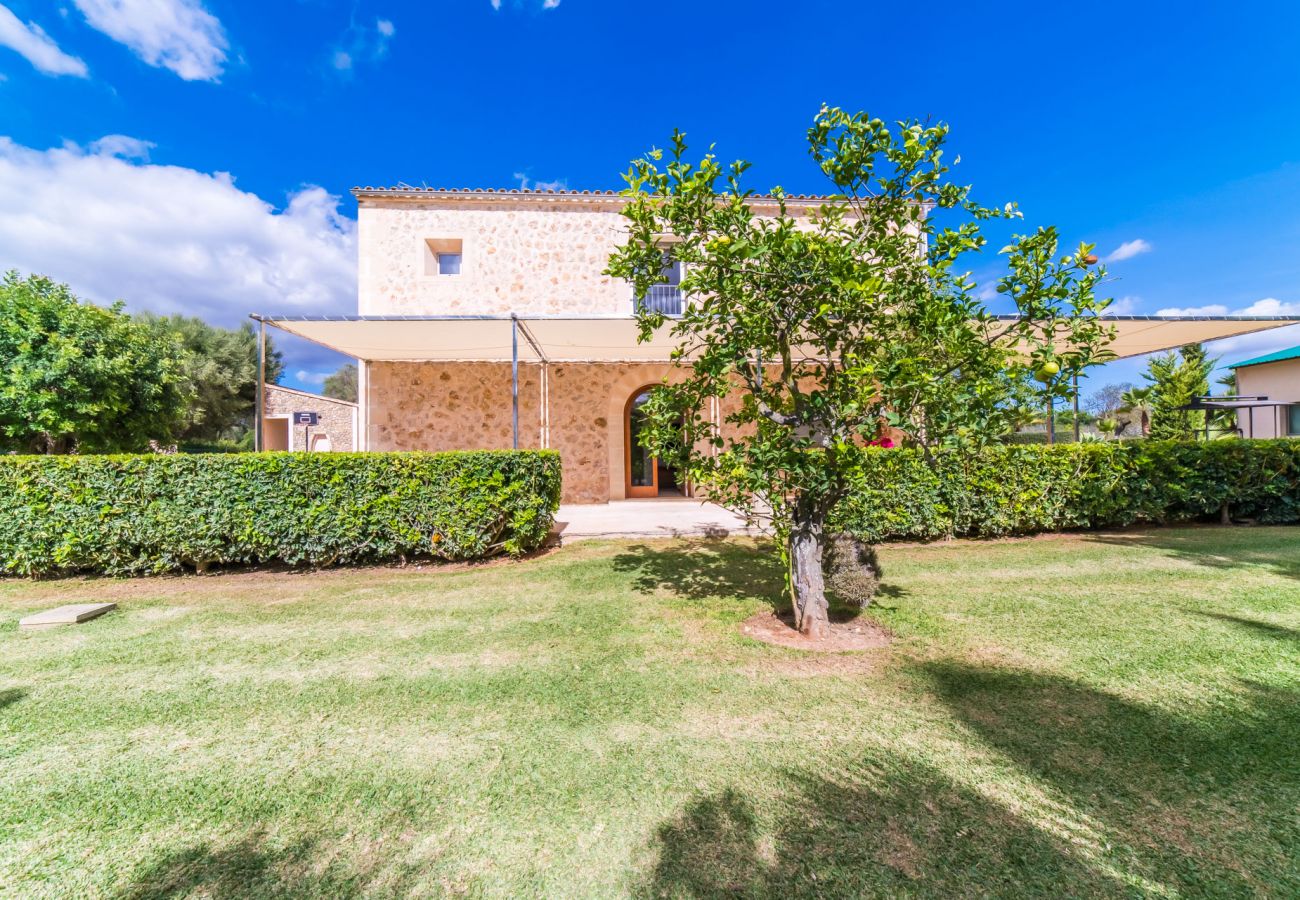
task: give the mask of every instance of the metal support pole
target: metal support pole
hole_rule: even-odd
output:
[[[258,316],[259,327],[258,344],[258,372],[256,390],[254,434],[255,440],[255,451],[260,452],[264,450],[264,414],[265,398],[264,394],[266,351],[265,320]]]
[[[511,317],[512,329],[512,443],[513,449],[518,449],[518,333],[517,318],[513,313]]]
[[[1078,373],[1074,372],[1072,377],[1073,393],[1073,439],[1075,443],[1079,443],[1081,438],[1080,431],[1080,412],[1078,378]]]

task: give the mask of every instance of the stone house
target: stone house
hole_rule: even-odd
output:
[[[275,317],[271,324],[358,357],[359,450],[442,450],[547,447],[562,454],[565,502],[600,503],[630,497],[689,497],[690,486],[636,444],[638,400],[671,372],[667,340],[638,344],[632,285],[603,274],[611,250],[624,239],[623,200],[617,192],[436,190],[404,188],[357,188],[359,261],[357,318]],[[670,266],[667,284],[655,288],[648,300],[670,314],[680,309],[679,272]],[[819,198],[793,198],[788,208],[803,215]],[[776,212],[775,199],[754,200],[756,210]],[[720,423],[727,413],[724,402],[710,412]]]
[[[301,391],[276,384],[269,384],[264,387],[263,426],[263,450],[296,451],[300,450],[346,452],[354,451],[358,420],[358,404]],[[317,413],[316,426],[295,424],[295,416],[299,413]]]
[[[358,359],[357,449],[375,451],[552,448],[562,455],[565,503],[600,503],[627,498],[690,496],[691,486],[637,445],[638,407],[648,388],[673,375],[669,328],[639,343],[632,285],[604,274],[611,250],[625,240],[624,197],[613,191],[450,190],[403,187],[353,189],[358,205],[358,307],[356,316],[253,316],[258,320]],[[1115,317],[1121,334],[1115,345],[1121,357],[1286,323],[1290,320],[1227,325],[1223,319],[1152,320],[1148,317]],[[680,271],[667,259],[666,281],[643,300],[670,314],[681,310]],[[787,210],[796,217],[809,216],[825,198],[787,197]],[[727,397],[706,412],[722,430],[734,399]],[[777,200],[758,196],[750,201],[756,215],[776,214]]]

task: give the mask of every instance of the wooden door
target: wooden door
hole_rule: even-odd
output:
[[[626,497],[631,498],[658,498],[658,459],[640,444],[639,435],[644,423],[644,416],[641,409],[649,394],[648,390],[641,390],[631,398],[626,407],[624,420],[625,447]]]

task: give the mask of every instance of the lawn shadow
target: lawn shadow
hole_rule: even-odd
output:
[[[1185,610],[1192,614],[1225,622],[1238,626],[1257,635],[1287,641],[1300,641],[1300,630],[1277,624],[1224,613],[1192,609]]]
[[[26,689],[20,688],[9,688],[0,690],[0,709],[3,709],[23,699],[28,693]]]
[[[1110,875],[1092,866],[1067,842],[918,760],[897,759],[887,768],[869,763],[824,773],[790,773],[790,791],[766,824],[753,800],[736,786],[696,799],[657,829],[653,844],[654,862],[634,890],[641,897],[845,897],[918,895],[925,896],[1123,896],[1127,890]]]
[[[1184,715],[1139,705],[1058,676],[950,662],[923,663],[919,669],[958,721],[1017,771],[1043,793],[1016,788],[1002,801],[997,784],[960,779],[922,759],[897,756],[788,774],[788,791],[761,802],[736,786],[695,798],[658,828],[652,841],[653,862],[642,876],[636,891],[646,897],[951,896],[1289,896],[1297,880],[1295,810],[1300,799],[1300,779],[1293,747],[1300,738],[1300,694],[1257,684],[1244,685],[1237,702],[1207,706],[1201,715]]]
[[[219,848],[206,841],[167,852],[143,865],[134,873],[130,884],[116,895],[123,900],[156,900],[193,896],[221,898],[269,897],[285,898],[356,897],[369,893],[372,887],[366,878],[338,863],[322,867],[315,842],[300,840],[284,846],[272,846],[261,833],[255,833]],[[337,859],[347,860],[349,855],[343,852]]]
[[[699,601],[712,599],[735,600],[763,600],[779,612],[788,606],[784,597],[784,577],[779,558],[771,544],[763,542],[756,545],[727,541],[692,539],[661,546],[637,544],[628,547],[613,558],[614,570],[631,576],[633,587],[644,593],[668,592],[681,599]]]
[[[944,661],[921,665],[939,697],[965,726],[1023,770],[1065,795],[1073,808],[1105,830],[1108,842],[1126,845],[1130,868],[1140,876],[1195,894],[1212,884],[1216,893],[1249,895],[1300,878],[1293,859],[1300,834],[1293,815],[1300,804],[1300,759],[1293,750],[1300,741],[1300,690],[1242,681],[1240,690],[1199,708],[1177,712],[1134,702],[1057,675]]]
[[[1300,556],[1295,547],[1280,547],[1274,542],[1281,537],[1300,538],[1300,528],[1293,526],[1206,526],[1197,527],[1165,528],[1154,527],[1137,531],[1091,534],[1084,536],[1086,541],[1120,547],[1144,547],[1163,551],[1168,555],[1213,569],[1228,570],[1247,568],[1263,568],[1272,573],[1287,578],[1300,580]]]
[[[753,544],[702,539],[679,541],[667,546],[631,545],[612,559],[615,571],[630,575],[637,590],[646,593],[665,591],[680,599],[695,602],[719,599],[746,601],[759,600],[770,605],[778,616],[790,612],[790,604],[785,592],[785,579],[779,554],[769,541]],[[852,621],[862,615],[862,608],[837,602],[832,596],[830,619],[834,622]],[[896,598],[906,594],[902,588],[886,585],[879,588],[879,596]]]

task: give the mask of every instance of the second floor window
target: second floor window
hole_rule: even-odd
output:
[[[426,238],[424,242],[423,256],[424,264],[424,275],[429,276],[461,275],[462,271],[462,261],[463,241],[458,238]]]
[[[682,315],[683,299],[680,286],[682,278],[682,263],[673,257],[671,251],[665,250],[662,255],[661,283],[652,285],[646,295],[638,299],[638,306],[643,309],[660,312],[670,316]]]
[[[462,257],[460,253],[455,253],[445,252],[437,254],[437,266],[439,275],[459,275],[461,271],[461,263]]]

